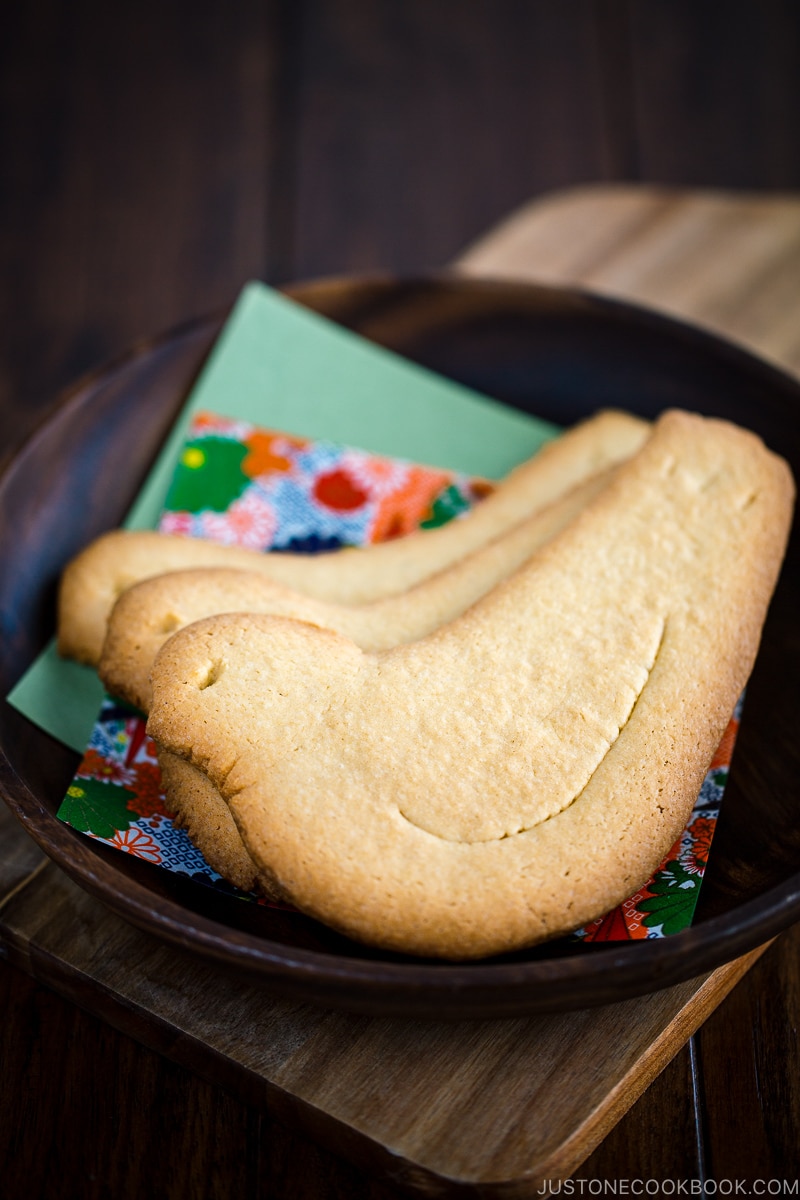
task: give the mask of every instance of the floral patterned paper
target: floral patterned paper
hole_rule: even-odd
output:
[[[264,550],[276,549],[307,553],[382,541],[460,517],[492,489],[490,483],[326,442],[301,439],[203,412],[192,423],[158,525],[162,531]],[[60,808],[59,817],[81,831],[125,853],[229,893],[236,891],[210,868],[165,807],[156,755],[141,715],[108,696],[103,705],[81,764]],[[725,784],[739,720],[738,708],[710,768],[687,828],[649,883],[615,911],[572,935],[581,943],[665,937],[691,924]]]
[[[160,530],[263,550],[310,552],[385,541],[415,530],[440,525],[468,510],[491,486],[452,473],[378,456],[332,443],[295,438],[204,413],[196,418],[177,467],[159,526]]]
[[[217,878],[181,829],[176,827],[165,803],[154,744],[146,735],[144,718],[138,712],[108,697],[103,703],[87,749],[59,812],[60,817],[75,827],[124,852],[156,865],[203,878],[212,884]]]

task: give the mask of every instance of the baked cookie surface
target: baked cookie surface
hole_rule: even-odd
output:
[[[611,471],[586,481],[500,538],[398,596],[390,596],[363,606],[333,605],[282,587],[258,572],[216,568],[172,572],[145,580],[126,590],[112,609],[98,670],[107,691],[147,713],[151,703],[150,673],[155,656],[168,637],[189,623],[217,613],[243,611],[288,616],[341,632],[366,650],[377,650],[416,640],[450,620],[501,581],[574,517],[609,482]],[[274,883],[255,865],[245,849],[226,804],[205,776],[190,764],[162,751],[159,756],[168,808],[178,816],[192,841],[217,873],[243,891],[256,890],[270,897],[275,893]]]
[[[493,541],[403,592],[360,605],[335,604],[299,593],[266,577],[262,572],[220,567],[190,569],[153,576],[125,590],[111,611],[98,669],[107,691],[146,712],[150,705],[150,672],[155,655],[166,640],[182,627],[204,617],[219,613],[240,611],[290,617],[342,633],[364,649],[377,651],[420,639],[457,616],[512,573],[571,520],[610,483],[611,471],[593,476]]]
[[[517,573],[455,621],[416,643],[373,655],[338,634],[284,618],[241,615],[211,618],[191,625],[168,640],[155,661],[149,731],[158,744],[202,770],[227,802],[249,853],[297,907],[357,939],[413,954],[465,959],[512,950],[570,930],[615,906],[649,876],[682,828],[709,762],[751,667],[788,532],[794,488],[787,467],[753,436],[726,423],[672,412],[659,419],[654,434],[601,495]]]
[[[362,604],[404,591],[501,535],[590,476],[624,460],[639,447],[650,429],[645,421],[623,413],[608,411],[597,414],[543,447],[534,457],[519,466],[464,518],[393,541],[310,556],[287,553],[268,553],[149,531],[115,530],[97,539],[68,564],[62,577],[58,601],[58,648],[61,655],[97,666],[111,609],[121,593],[140,580],[171,571],[198,566],[232,567],[258,571],[278,583],[318,599],[339,604]]]

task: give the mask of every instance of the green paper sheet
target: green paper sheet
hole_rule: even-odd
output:
[[[125,522],[128,528],[153,528],[157,524],[191,414],[205,409],[297,436],[324,439],[476,476],[499,479],[560,431],[556,426],[516,411],[444,379],[335,325],[258,282],[244,288],[213,350]],[[40,727],[81,754],[85,749],[104,693],[93,669],[61,660],[51,644],[9,694],[8,701]]]

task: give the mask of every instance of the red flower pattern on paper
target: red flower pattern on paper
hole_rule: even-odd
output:
[[[686,865],[687,870],[694,872],[702,872],[706,868],[715,827],[717,821],[699,815],[691,824],[688,831],[691,837],[690,853]]]
[[[317,477],[313,487],[313,496],[318,503],[327,508],[341,512],[350,512],[362,507],[369,500],[369,494],[357,481],[350,472],[341,467]]]
[[[162,789],[161,775],[157,764],[146,761],[137,761],[134,767],[132,781],[130,785],[136,793],[127,804],[128,809],[145,818],[172,817],[167,807]]]
[[[622,909],[618,907],[605,916],[597,920],[587,927],[587,935],[586,940],[595,942],[622,940],[629,940],[631,935]]]
[[[123,764],[102,755],[94,747],[89,747],[86,751],[76,773],[78,776],[98,779],[107,782],[130,786],[133,776],[131,770]]]

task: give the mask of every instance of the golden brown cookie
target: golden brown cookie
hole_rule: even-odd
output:
[[[360,604],[405,590],[495,538],[588,477],[628,457],[640,445],[648,430],[646,422],[621,413],[604,411],[544,446],[534,457],[514,470],[492,493],[466,516],[439,528],[421,531],[394,541],[311,556],[282,553],[269,554],[149,531],[114,531],[96,540],[68,565],[62,577],[58,609],[58,649],[62,656],[97,665],[109,615],[116,598],[134,582],[166,572],[197,566],[225,566],[257,570],[285,586],[320,599],[343,604]]]
[[[365,650],[380,650],[419,639],[458,615],[516,569],[570,521],[611,481],[613,470],[591,478],[496,539],[406,591],[362,605],[342,605],[319,600],[278,584],[260,572],[220,567],[190,569],[153,576],[125,590],[112,608],[98,668],[100,677],[109,693],[147,712],[151,696],[149,676],[155,655],[167,638],[192,621],[219,613],[241,611],[291,617],[343,633]]]
[[[161,752],[159,758],[163,788],[170,810],[209,864],[218,874],[242,891],[259,893],[270,899],[281,900],[280,888],[270,873],[256,865],[245,848],[229,810],[223,799],[204,774],[179,756]]]
[[[611,909],[650,876],[683,827],[716,747],[752,665],[788,534],[794,491],[788,467],[753,435],[722,422],[671,411],[660,419],[652,437],[597,498],[523,568],[456,620],[420,641],[378,654],[366,653],[342,635],[286,618],[241,615],[216,616],[189,626],[167,641],[155,661],[149,731],[159,745],[201,769],[226,800],[249,853],[299,909],[360,940],[413,954],[467,959],[512,950],[566,932]]]
[[[298,618],[345,634],[366,650],[378,650],[415,640],[452,619],[514,570],[580,511],[609,481],[614,472],[605,472],[586,481],[500,538],[399,596],[388,597],[363,606],[332,605],[287,589],[256,572],[211,568],[172,572],[145,580],[124,591],[112,610],[98,671],[107,691],[147,712],[151,701],[150,672],[157,651],[168,637],[190,622],[217,613],[234,611],[261,612]],[[240,888],[273,894],[274,889],[248,856],[226,804],[210,782],[197,769],[162,750],[159,756],[166,800],[212,868]]]

